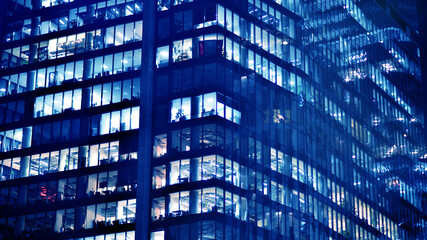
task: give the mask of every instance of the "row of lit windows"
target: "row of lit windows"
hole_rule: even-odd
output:
[[[165,11],[171,9],[171,7],[185,3],[192,2],[194,1],[192,0],[158,0],[157,3],[157,11]],[[287,8],[293,12],[298,12],[298,15],[299,14],[301,6],[300,0],[291,0],[285,1],[279,0],[275,0],[277,3]],[[261,10],[261,4],[259,3],[262,1],[256,0],[255,2],[255,6]],[[262,8],[264,11],[267,7],[266,3],[262,3],[263,8]],[[250,0],[248,4],[254,5],[254,0]],[[256,16],[260,18],[261,20],[261,16]]]
[[[74,2],[74,0],[38,0],[38,3],[40,3],[40,6],[44,8],[58,5],[65,4],[70,2]],[[12,1],[17,3],[18,4],[26,7],[27,8],[33,9],[33,7],[34,1],[30,0],[12,0]]]
[[[141,68],[142,53],[142,49],[136,49],[132,51],[121,52],[78,61],[59,65],[46,68],[42,68],[28,72],[0,77],[0,97],[10,94],[20,93],[33,90],[37,88],[51,87],[72,82],[112,75],[139,69]]]
[[[300,14],[302,4],[300,0],[273,0],[280,5],[281,5],[296,14]],[[255,4],[255,6],[260,7],[261,5],[259,0],[255,0]],[[265,4],[263,1],[262,6],[265,12]],[[254,0],[248,0],[253,3],[254,1]]]
[[[284,174],[311,187],[316,191],[340,205],[344,202],[344,195],[343,188],[333,182],[323,174],[297,158],[286,156],[286,161],[284,167],[285,172]],[[250,190],[256,191],[260,194],[271,197],[272,200],[277,201],[283,204],[285,193],[280,186],[282,186],[265,174],[249,168],[249,176],[255,176],[249,180],[249,186]]]
[[[50,7],[58,5],[65,4],[70,2],[74,2],[74,0],[41,0],[41,6],[45,8],[48,7]]]
[[[384,46],[393,57],[391,64],[392,66],[394,65],[401,66],[405,69],[400,71],[410,74],[414,73],[413,75],[416,79],[421,80],[421,71],[420,66],[417,60],[412,57],[410,58],[408,54],[404,51],[397,41],[386,41]],[[420,56],[419,48],[416,48],[417,52],[417,55]],[[383,69],[388,66],[386,65],[388,64],[383,64]],[[402,37],[408,39],[408,41],[410,41],[407,37]],[[404,33],[400,32],[401,36]],[[404,79],[401,76],[400,79]],[[397,30],[401,31],[401,29]]]
[[[33,176],[42,175],[49,173],[61,171],[73,170],[78,168],[78,151],[79,153],[78,146],[74,148],[67,148],[60,151],[56,151],[39,154],[31,155],[29,176]],[[7,165],[6,164],[3,168],[4,171]],[[9,178],[13,179],[14,175]],[[23,160],[21,157],[21,164]],[[26,171],[23,168],[22,171]],[[5,162],[6,160],[2,160]]]
[[[391,170],[386,166],[379,163],[374,163],[373,158],[364,150],[353,143],[351,148],[352,156],[353,163],[364,169],[369,173],[377,177],[382,177],[387,172]],[[353,187],[361,193],[366,194],[367,198],[373,200],[371,201],[377,202],[379,206],[388,209],[388,200],[383,198],[382,194],[375,195],[372,191],[368,190],[374,188],[372,187],[378,183],[373,183],[371,182],[364,177],[363,177],[365,173],[358,173],[353,168]],[[387,180],[385,186],[392,190],[393,190],[393,184],[389,185]],[[412,202],[416,206],[420,204],[418,201]],[[415,199],[415,194],[410,198]],[[380,155],[376,156],[380,158]],[[386,151],[385,149],[381,151]]]
[[[325,196],[330,198],[339,205],[343,202],[340,199],[344,197],[344,193],[338,190],[335,190],[335,183],[331,182],[329,178],[325,178],[325,176],[310,165],[305,163],[301,160],[283,153],[271,147],[270,159],[271,158],[270,166],[271,170],[275,171],[293,178],[294,179],[313,187],[314,190],[317,191]],[[256,182],[250,182],[250,189],[259,191],[262,195],[270,195],[270,180],[268,176],[264,175],[264,181],[262,172],[253,172],[254,176],[256,173]],[[331,156],[332,173],[343,180],[344,177],[344,169],[341,161]],[[256,161],[262,165],[261,154],[261,144],[258,140],[257,143],[256,152],[249,152],[249,158],[255,160],[254,157],[257,157]],[[273,191],[273,186],[277,186],[273,180],[271,182],[271,191]],[[255,146],[251,146],[248,148],[255,150]],[[341,187],[337,185],[337,189],[342,189]],[[275,195],[272,199],[277,197]],[[265,158],[263,162],[266,162]],[[251,168],[249,171],[253,171]]]
[[[92,174],[88,176],[88,181],[86,190],[86,194],[88,197],[104,195],[108,195],[120,192],[135,191],[134,185],[130,184],[128,180],[128,176],[126,176],[127,172],[117,171],[111,171],[109,172],[103,172],[96,174]],[[117,174],[121,174],[120,176]]]
[[[231,98],[227,97],[220,93],[213,92],[200,95],[193,97],[188,97],[175,99],[171,101],[171,113],[170,122],[178,122],[183,120],[187,120],[193,118],[198,118],[216,115],[224,118],[235,123],[240,124],[241,112],[225,104],[227,102],[231,102]]]
[[[293,64],[295,66],[303,68],[303,63],[298,59],[301,59],[301,51],[297,49],[291,44],[289,44],[289,40],[274,35],[266,30],[263,30],[255,24],[251,23],[246,24],[246,21],[238,16],[238,14],[232,12],[228,9],[223,8],[221,5],[216,5],[218,8],[218,20],[216,16],[211,14],[213,18],[206,16],[202,23],[196,24],[198,19],[195,19],[195,27],[198,28],[206,27],[217,24],[223,27],[237,35],[258,46],[268,52],[274,54],[278,57]],[[288,27],[289,23],[286,23],[286,29],[292,29],[292,35],[294,35],[293,21],[291,20],[291,28]],[[210,8],[216,6],[209,6],[205,8],[206,14]],[[161,34],[165,35],[164,30],[159,30]],[[227,57],[232,58],[231,54],[227,53]],[[191,53],[188,58],[179,60],[191,59]],[[294,49],[296,49],[296,54],[294,54]],[[176,58],[172,58],[174,63]],[[237,56],[235,60],[239,61]],[[174,51],[175,53],[175,45],[174,47]],[[239,54],[236,51],[235,54]]]
[[[406,182],[401,180],[399,184],[400,184],[399,189],[400,196],[405,199],[409,202],[411,203],[419,209],[422,210],[422,205],[421,200],[418,193],[417,195],[417,192],[416,187],[411,184],[411,185],[406,183]]]
[[[133,107],[120,110],[91,116],[89,131],[89,136],[95,136],[131,130],[139,128],[139,107]],[[50,123],[46,123],[42,125],[36,125],[33,127],[32,142],[32,146],[37,146],[43,144],[50,144],[51,142],[66,141],[80,138],[81,126],[81,121],[78,119],[67,120],[63,120],[61,125],[61,121]],[[71,131],[71,137],[69,136]]]
[[[89,106],[93,107],[106,105],[116,103],[123,101],[135,100],[140,98],[140,78],[135,78],[131,79],[127,79],[122,81],[115,81],[111,83],[107,83],[95,85],[91,87],[85,89],[85,91],[89,91],[90,95],[90,103],[88,102]]]
[[[294,21],[292,18],[290,18],[274,8],[263,1],[258,0],[254,1],[255,0],[248,0],[248,12],[255,17],[279,31],[291,37],[291,38],[295,38]],[[289,1],[283,1],[287,3]]]
[[[254,30],[248,31],[247,26],[246,19],[240,18],[238,14],[234,13],[229,9],[224,8],[221,4],[217,4],[215,5],[209,5],[195,11],[190,11],[175,13],[174,18],[172,32],[178,32],[187,31],[195,28],[195,29],[207,27],[214,25],[218,25],[237,35],[245,38],[249,41],[248,35],[250,31],[252,35]],[[272,28],[292,37],[295,37],[295,22],[287,16],[270,7],[270,11],[271,15],[269,17],[257,18],[271,25]],[[158,34],[159,38],[166,38],[169,34],[169,24],[166,19],[160,19],[159,22],[160,26]],[[250,23],[249,29],[253,29],[254,23]],[[252,4],[249,4],[249,8],[251,8]],[[266,30],[265,34],[267,34]]]
[[[108,20],[136,14],[142,12],[142,0],[128,0],[126,5],[124,0],[119,0],[116,6],[114,2],[108,1],[108,7],[106,7],[106,2],[100,2],[96,4],[92,4],[87,6],[82,6],[78,8],[69,9],[66,15],[60,14],[64,16],[47,20],[40,23],[40,17],[13,22],[5,25],[5,31],[3,39],[4,42],[14,41],[27,38],[31,36],[35,36],[63,30],[90,24],[93,22]],[[32,29],[32,21],[39,24],[37,29]]]
[[[170,226],[166,229],[162,230],[157,229],[151,232],[150,240],[164,240],[173,237],[178,240],[180,235],[184,239],[188,239],[188,235],[196,237],[199,239],[216,239],[220,240],[225,239],[246,239],[243,237],[257,237],[257,239],[265,239],[266,237],[272,235],[264,235],[258,231],[256,235],[254,232],[249,232],[244,228],[237,227],[230,224],[224,224],[220,222],[210,221],[204,221],[191,224],[185,224]],[[310,239],[322,240],[327,239],[334,239],[336,235],[329,236],[329,233],[312,222],[308,222],[308,224],[304,221],[301,228],[296,228],[298,227],[290,225],[286,229],[286,235],[295,239],[306,238],[310,237]],[[375,235],[356,225],[353,236],[357,239],[376,239]],[[349,230],[341,233],[344,237],[349,238],[352,236]],[[291,217],[286,218],[294,222],[297,221]],[[282,223],[286,217],[276,221]],[[397,233],[394,237],[394,239],[397,239]]]
[[[191,181],[207,180],[211,176],[215,176],[221,178],[224,176],[222,171],[224,164],[223,160],[216,163],[209,161],[209,158],[204,158],[202,162],[196,158],[191,160],[181,160],[181,164],[177,163],[177,168],[168,167],[167,172],[165,166],[156,167],[154,173],[153,187],[157,188],[165,186],[167,177],[174,179],[170,174],[177,175],[185,180],[168,180],[169,184],[172,184]],[[330,187],[331,181],[327,179],[319,172],[315,169],[308,165],[294,157],[292,158],[282,152],[272,148],[271,150],[271,159],[265,159],[271,169],[287,175],[295,179],[313,186],[315,190],[320,192],[327,197],[331,196],[331,192],[328,193],[328,189],[335,192],[335,185]],[[191,133],[191,128],[173,131],[170,136],[173,148],[169,151],[189,151],[191,147],[191,143],[190,139]],[[242,187],[247,189],[247,171],[245,167],[239,168],[239,164],[233,163],[236,170],[228,172],[234,174],[233,183],[239,186],[239,182],[242,182]],[[167,153],[167,142],[166,135],[159,135],[155,137],[154,148],[154,157],[160,157]],[[344,180],[344,170],[342,161],[331,155],[331,162],[334,166],[331,173]],[[264,179],[264,184],[261,184],[262,180],[262,174],[257,174],[257,179],[259,186],[256,188],[254,183],[249,184],[253,190],[257,189],[265,194],[269,193],[269,187],[270,183],[268,178]],[[256,147],[257,152],[249,153],[249,158],[253,158],[256,154],[258,162],[261,158],[261,148]],[[342,201],[337,196],[337,203]],[[211,161],[216,161],[213,157]],[[190,176],[191,171],[194,175]],[[255,149],[253,146],[249,149]],[[207,166],[212,166],[213,163],[214,168]],[[242,179],[238,179],[241,175]],[[335,199],[335,195],[331,198]],[[228,177],[225,178],[228,182]]]
[[[178,40],[173,42],[171,52],[172,62],[178,62],[188,60],[197,57],[213,55],[222,55],[222,56],[239,63],[244,67],[251,69],[268,80],[299,94],[303,91],[296,89],[298,85],[296,79],[301,77],[284,69],[251,50],[228,38],[224,39],[223,35],[209,34],[194,39],[195,43],[193,45],[193,39]],[[157,49],[156,67],[165,67],[169,65],[170,59],[170,53],[169,46],[158,47]],[[301,52],[298,50],[290,56],[297,56],[301,57]],[[291,48],[292,52],[295,50],[292,46]],[[197,46],[196,50],[193,46]],[[293,62],[300,62],[296,60]]]
[[[192,182],[204,180],[203,181],[215,178],[224,180],[239,187],[242,183],[242,188],[247,189],[247,174],[246,167],[242,166],[238,163],[229,159],[225,159],[219,155],[211,155],[190,159],[184,159],[172,161],[167,165],[158,166],[153,168],[153,189],[157,189],[165,187],[167,185],[171,185]]]
[[[162,11],[169,10],[172,6],[176,6],[184,3],[193,2],[193,0],[157,0],[157,11]]]
[[[390,167],[385,164],[374,162],[372,156],[368,155],[364,150],[353,143],[352,146],[352,158],[354,163],[360,167],[365,169],[368,173],[372,174],[376,177],[380,177],[384,178],[385,174],[390,171]],[[379,184],[375,182],[371,182],[364,177],[363,176],[367,173],[358,173],[353,168],[353,184],[355,189],[364,194],[370,199],[375,202],[377,202],[380,207],[388,208],[388,202],[382,197],[378,196],[378,200],[376,195],[372,193],[373,192],[368,189],[372,189],[374,185]],[[411,192],[407,200],[412,202],[411,203],[419,207],[421,203],[418,200],[415,193]],[[392,191],[397,190],[394,187],[394,181],[389,181],[389,179],[385,179],[385,186],[389,188]],[[390,151],[396,151],[392,149],[394,148],[388,149],[378,148],[377,150],[385,152],[386,156]],[[377,154],[376,158],[381,158],[382,154],[376,153]]]
[[[105,29],[100,29],[84,33],[75,34],[58,38],[53,38],[47,41],[32,44],[31,48],[35,47],[37,48],[30,51],[30,45],[3,50],[1,68],[7,68],[25,65],[34,62],[41,62],[47,60],[55,59],[100,49],[111,47],[118,46],[132,42],[142,40],[142,21],[141,21],[113,26]],[[31,55],[31,52],[35,52],[34,56]]]
[[[84,89],[85,95],[83,102],[85,108],[92,107],[102,106],[129,100],[139,98],[139,85],[140,81],[139,77],[134,79],[130,79],[95,85]],[[82,106],[82,89],[76,89],[37,97],[34,104],[34,118],[59,114],[63,112],[80,110]]]
[[[155,198],[152,201],[152,212],[151,216],[154,221],[163,220],[167,217],[176,217],[185,215],[212,212],[224,213],[228,215],[231,215],[243,221],[247,221],[248,204],[246,198],[229,192],[217,187],[213,187],[209,188],[206,188],[188,191],[183,191],[169,194],[166,201],[165,197]],[[167,202],[169,206],[165,206]]]
[[[203,56],[216,55],[221,55],[226,58],[242,64],[243,66],[256,71],[259,74],[275,83],[275,64],[265,59],[261,62],[261,56],[248,49],[237,42],[228,38],[224,39],[223,35],[210,34],[191,39],[192,38],[174,41],[171,46],[163,46],[157,48],[157,53],[156,64],[158,68],[168,66],[171,58],[171,63],[179,62]],[[251,42],[258,45],[268,52],[269,51],[285,61],[288,61],[295,66],[302,68],[304,67],[301,50],[294,47],[286,41],[275,37],[271,34],[263,30],[263,37],[261,37],[261,29],[256,25],[255,32],[251,38]],[[256,36],[257,41],[256,43],[253,37]],[[278,80],[278,84],[281,85],[281,80]],[[270,68],[267,66],[270,62]],[[270,35],[270,43],[268,40]],[[277,71],[281,74],[280,70]],[[253,24],[249,26],[255,26]]]
[[[98,144],[89,146],[83,146],[63,149],[59,151],[56,151],[33,155],[31,157],[29,168],[29,176],[43,175],[49,173],[73,170],[78,168],[78,154],[82,155],[82,149],[86,148],[90,149],[89,154],[87,157],[87,162],[83,163],[83,165],[90,166],[94,166],[117,162],[119,160],[118,151],[118,141],[115,142]],[[2,172],[3,170],[2,180],[14,179],[20,176],[20,171],[26,172],[26,169],[21,169],[23,158],[18,157],[13,159],[12,169],[10,163],[10,159],[2,160]]]
[[[102,235],[93,236],[89,237],[80,238],[68,239],[66,240],[134,240],[135,238],[135,231],[128,231],[126,232],[119,232]]]
[[[241,22],[245,21],[237,14],[230,11],[231,10],[226,9],[227,15],[226,19],[228,24],[224,25],[219,24],[229,31],[259,47],[269,53],[274,55],[283,60],[289,62],[293,65],[304,70],[304,61],[301,55],[305,55],[297,48],[292,44],[289,44],[289,40],[285,37],[276,35],[266,29],[263,29],[257,25],[251,22],[244,24],[240,27]],[[232,56],[232,54],[239,55],[239,48],[235,46],[233,51],[231,45],[225,48],[228,50],[226,56],[229,60],[233,59],[235,61],[239,62],[239,56]],[[295,36],[293,20],[289,20],[290,25],[285,28],[290,30],[289,32],[290,36]],[[231,17],[232,15],[234,20],[232,25]]]
[[[335,203],[350,210],[351,206],[347,199],[349,195],[347,191],[344,191],[344,188],[336,184],[308,164],[294,157],[291,158],[287,155],[281,152],[271,148],[271,169],[282,173],[292,177],[294,179],[307,184],[313,187],[313,189],[331,200]],[[285,193],[283,190],[283,185],[277,183],[273,180],[271,180],[271,195],[270,192],[270,181],[268,177],[264,175],[264,182],[262,179],[263,174],[256,172],[256,178],[257,188],[251,181],[249,184],[251,189],[257,189],[260,193],[271,197],[272,200],[284,204]],[[331,164],[332,168],[331,172],[342,179],[344,178],[343,165],[340,160],[331,155]],[[357,208],[360,211],[367,208],[372,210],[372,214],[381,214],[366,205],[362,208],[356,204],[355,207],[357,216]],[[257,153],[249,156],[259,156],[256,158],[261,158],[261,149],[257,147]],[[378,229],[383,225],[371,224],[371,219],[367,223]],[[360,185],[360,180],[354,180],[354,186],[356,187]],[[362,219],[367,219],[368,217],[364,214],[358,216]],[[291,167],[285,167],[285,163],[291,164]],[[253,169],[249,169],[250,173]]]
[[[7,226],[15,228],[17,224],[24,224],[24,229],[23,230],[29,233],[37,231],[45,231],[49,232],[60,233],[75,230],[115,226],[128,223],[135,223],[136,205],[136,199],[130,199],[114,202],[102,203],[93,205],[89,205],[75,208],[62,209],[54,211],[42,212],[35,214],[28,214],[23,216],[4,218],[0,220],[0,225]],[[83,219],[83,221],[75,221],[78,219],[76,218]]]
[[[214,178],[222,179],[236,186],[248,189],[248,175],[247,168],[233,161],[229,160],[217,155],[212,155],[191,159],[184,159],[170,162],[167,168],[165,165],[154,167],[153,172],[153,188],[156,189],[171,185],[196,181],[207,180]],[[330,179],[326,178],[309,165],[304,164],[300,159],[299,162],[296,158],[292,158],[292,162],[289,162],[290,166],[289,175],[293,178],[302,182],[308,184],[325,196],[330,198],[334,202],[340,205],[344,203],[344,196],[343,188],[330,181]],[[284,199],[285,193],[282,186],[272,179],[270,184],[270,178],[264,175],[264,180],[262,180],[263,173],[258,172],[254,172],[250,169],[252,175],[256,176],[256,182],[250,181],[249,186],[251,190],[256,190],[261,194],[271,197],[272,201],[277,201],[284,204]],[[313,174],[310,170],[313,169]]]
[[[372,81],[392,98],[403,108],[410,114],[414,114],[413,110],[405,98],[401,91],[398,90],[395,85],[390,82],[384,74],[384,72],[397,71],[393,64],[387,63],[379,63],[378,66],[375,66],[365,60],[363,62],[364,67],[362,72],[359,68],[356,72],[356,70],[352,70],[350,69],[345,78],[346,82],[357,80],[367,77],[371,79]],[[384,49],[389,51],[389,53],[393,55],[394,59],[398,59],[399,64],[405,66],[406,64],[400,63],[402,59],[395,49],[390,46],[395,41],[379,41],[381,39],[376,39],[381,43],[381,45]],[[352,8],[357,11],[361,10],[352,4],[351,0],[346,9]],[[370,20],[364,17],[360,19],[351,14],[356,20],[360,20],[361,22],[370,21]],[[384,33],[385,34],[377,34],[376,37],[383,37],[389,35]],[[354,55],[349,57],[351,59],[359,59],[360,57],[356,55],[355,57]],[[352,47],[352,44],[347,44],[344,46]]]
[[[77,89],[71,90],[65,92],[61,92],[37,97],[34,104],[34,118],[53,115],[74,110],[75,111],[81,109],[82,89]]]
[[[63,201],[74,200],[77,198],[77,193],[80,192],[78,198],[81,198],[113,194],[125,192],[130,192],[135,190],[134,179],[128,178],[129,170],[131,169],[122,169],[118,171],[101,172],[97,174],[93,174],[79,178],[81,182],[77,184],[77,177],[52,180],[47,182],[32,183],[32,184],[1,188],[0,193],[0,207],[14,208],[44,204],[52,204]]]
[[[166,197],[161,197],[153,199],[152,204],[152,221],[160,221],[169,218],[201,213],[214,212],[224,213],[245,221],[254,222],[259,228],[264,228],[268,230],[285,234],[285,228],[291,227],[296,219],[289,218],[280,210],[275,207],[271,208],[267,206],[229,192],[217,187],[171,193]],[[305,194],[287,189],[292,194],[287,194],[287,206],[303,212],[308,212],[317,220],[321,222],[336,232],[348,236],[349,230],[353,222],[336,210],[309,195],[305,196]],[[397,225],[392,223],[388,218],[380,218],[375,227],[383,226],[380,231],[390,237],[397,235]],[[301,228],[304,224],[304,220],[301,218]],[[293,215],[290,212],[288,217]]]
[[[405,95],[393,84],[387,79],[382,72],[372,66],[367,68],[367,73],[365,74],[370,74],[372,77],[372,81],[380,88],[391,97],[391,98],[411,115],[415,114],[414,113],[413,110],[409,104],[407,102]]]
[[[270,148],[269,158],[267,153],[262,154],[262,145],[260,141],[254,141],[251,137],[249,140],[249,159],[253,160],[260,164],[265,163],[270,161],[269,165],[271,170],[275,171],[293,178],[294,179],[313,187],[314,190],[317,191],[325,196],[330,198],[339,205],[342,203],[341,198],[344,198],[344,193],[340,190],[335,191],[335,183],[331,182],[329,178],[325,178],[324,174],[319,172],[309,164],[304,163],[303,161],[285,154],[281,151],[274,148]],[[266,176],[264,176],[264,184],[262,178],[263,174],[259,172],[256,172],[256,177],[258,186],[256,188],[254,182],[250,183],[250,186],[252,190],[258,189],[258,191],[265,195],[269,195],[270,179]],[[332,155],[331,156],[331,173],[344,181],[344,166],[342,161]],[[342,189],[341,187],[337,185],[337,189]],[[264,144],[264,150],[266,150],[266,146]],[[338,195],[334,194],[338,191]],[[248,170],[252,171],[254,170],[250,169]],[[272,180],[272,185],[274,184]]]
[[[392,221],[381,213],[371,208],[371,206],[367,204],[359,198],[354,197],[354,209],[353,209],[355,216],[359,217],[360,219],[379,231],[385,235],[390,236],[388,237],[395,236],[398,228],[397,224]]]
[[[61,149],[61,150],[32,155],[33,156],[15,157],[11,159],[6,159],[0,160],[0,171],[1,181],[19,178],[21,177],[43,175],[48,173],[59,172],[78,169],[78,156],[80,155],[84,161],[80,163],[80,167],[90,167],[108,164],[131,159],[136,159],[136,155],[133,153],[123,153],[119,155],[119,141],[96,144],[87,146],[83,146]],[[25,161],[29,161],[29,165],[25,165],[22,163]],[[23,168],[26,166],[27,169]]]

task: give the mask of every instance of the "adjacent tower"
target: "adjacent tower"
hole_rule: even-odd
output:
[[[420,87],[421,83],[417,32],[395,10],[395,2],[363,0],[313,1],[288,0],[208,1],[178,1],[158,0],[155,29],[156,68],[154,72],[152,187],[151,198],[151,239],[164,239],[421,239],[425,235],[422,193],[424,189],[416,177],[426,171],[419,159],[425,157],[425,145],[422,135],[423,117]]]

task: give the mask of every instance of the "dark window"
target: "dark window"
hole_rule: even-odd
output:
[[[53,125],[52,138],[53,142],[59,141],[60,140],[61,126],[61,122],[54,122]]]
[[[51,123],[48,123],[43,125],[43,129],[42,144],[49,144],[51,140]]]
[[[70,138],[70,132],[71,128],[70,124],[70,120],[65,120],[64,122],[63,120],[62,129],[62,140],[64,141],[68,141]]]
[[[74,119],[73,118],[72,123],[71,140],[77,139],[79,138],[80,128],[80,119]]]
[[[205,9],[205,20],[206,22],[213,21],[216,19],[216,5],[210,5],[212,6],[207,6]]]

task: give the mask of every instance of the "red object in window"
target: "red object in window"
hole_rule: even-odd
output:
[[[199,42],[199,56],[203,56],[204,54],[204,42]]]
[[[41,189],[40,194],[41,198],[46,200],[46,199],[50,201],[50,202],[54,202],[55,199],[57,194],[55,191],[55,190],[51,185],[49,188],[44,186],[39,189]]]

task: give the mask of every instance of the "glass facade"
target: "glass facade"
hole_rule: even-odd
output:
[[[0,239],[67,239],[90,240],[135,239],[138,135],[139,130],[142,47],[143,4],[141,0],[80,1],[62,0],[10,1],[2,1],[1,53],[0,93]]]
[[[407,11],[415,6],[411,0],[406,4],[391,0],[241,0],[156,0],[6,0],[1,3],[0,122],[0,239],[72,239],[79,240],[148,239],[155,240],[172,239],[193,240],[216,239],[421,239],[427,238],[426,185],[424,175],[427,170],[422,98],[418,23]]]
[[[415,176],[424,172],[425,145],[422,133],[424,120],[421,102],[421,84],[418,45],[411,32],[386,13],[394,1],[382,5],[374,1],[323,1],[276,0],[220,1],[178,1],[158,0],[155,29],[154,108],[151,212],[150,239],[421,239],[425,237],[422,181]]]

